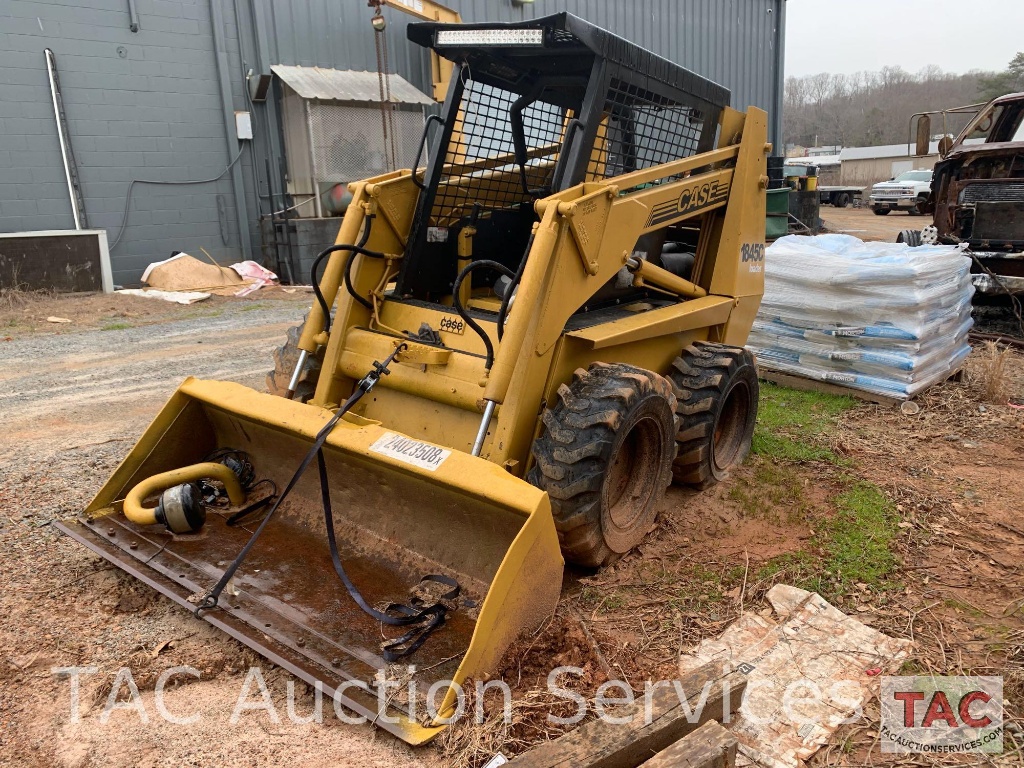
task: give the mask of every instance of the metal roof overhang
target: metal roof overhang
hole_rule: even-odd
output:
[[[313,99],[327,101],[381,103],[378,73],[366,71],[344,71],[327,68],[280,65],[272,65],[272,72],[304,99]],[[431,106],[436,102],[397,74],[389,74],[391,103]]]

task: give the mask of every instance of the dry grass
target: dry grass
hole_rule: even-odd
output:
[[[55,291],[40,289],[32,289],[29,284],[20,280],[18,267],[14,266],[11,273],[10,286],[0,287],[0,310],[9,312],[26,307],[35,300],[41,298],[49,298],[55,295]]]
[[[483,702],[478,702],[474,685],[470,680],[464,688],[466,695],[465,715],[442,733],[437,742],[437,747],[447,764],[472,768],[484,765],[499,752],[509,757],[524,752],[551,738],[556,738],[566,729],[557,727],[546,733],[537,728],[538,723],[543,724],[548,713],[556,708],[557,702],[548,691],[540,689],[532,690],[511,700],[507,716],[500,695],[488,694]]]
[[[8,287],[0,287],[0,308],[11,310],[25,306],[29,301],[28,285],[19,281],[19,273],[18,266],[12,267],[11,285]]]
[[[28,303],[28,299],[24,291],[14,288],[0,288],[0,309],[9,311],[23,307]]]
[[[973,364],[969,370],[970,382],[978,387],[987,403],[1004,405],[1012,394],[1013,383],[1009,373],[1010,363],[1014,354],[1013,348],[1008,346],[1002,347],[996,342],[986,341],[981,349],[975,351]]]

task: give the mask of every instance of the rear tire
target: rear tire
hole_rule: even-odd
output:
[[[637,545],[653,525],[658,504],[671,480],[671,467],[675,452],[675,399],[671,382],[659,375],[631,365],[594,363],[587,371],[577,370],[570,385],[559,386],[559,403],[543,413],[544,431],[533,444],[534,465],[527,476],[530,482],[548,493],[564,557],[570,562],[590,568],[610,564]]]
[[[277,348],[273,353],[274,369],[267,374],[267,391],[271,394],[284,397],[285,395],[300,354],[298,343],[307,319],[308,313],[301,324],[288,330],[285,344]],[[314,395],[321,369],[323,352],[322,347],[316,354],[308,356],[292,399],[299,402],[307,402]]]
[[[919,247],[922,243],[920,230],[902,230],[897,237],[896,243],[905,243],[911,247]]]
[[[843,192],[836,194],[835,198],[833,203],[834,207],[841,208],[845,208],[849,205],[850,201],[850,194]]]
[[[674,361],[671,379],[676,388],[679,431],[677,436],[678,454],[673,467],[674,481],[704,489],[726,478],[732,469],[742,463],[749,453],[757,415],[759,388],[755,360],[747,349],[706,342],[695,342]]]

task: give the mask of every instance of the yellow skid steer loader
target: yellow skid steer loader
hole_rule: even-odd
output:
[[[559,597],[564,558],[587,568],[612,563],[651,531],[658,505],[672,479],[702,488],[723,478],[748,452],[759,396],[753,359],[743,348],[762,295],[767,141],[765,112],[731,110],[728,90],[582,20],[565,13],[515,24],[413,24],[408,37],[454,63],[442,112],[427,119],[416,167],[355,183],[336,243],[313,264],[316,303],[280,360],[295,364],[270,376],[281,397],[225,382],[186,379],[86,510],[62,530],[228,634],[412,744],[437,735],[456,704],[456,684],[493,674],[509,644],[552,614]]]

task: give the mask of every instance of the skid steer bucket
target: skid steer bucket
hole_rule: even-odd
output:
[[[339,553],[348,574],[370,605],[409,603],[411,591],[426,573],[457,579],[462,593],[445,621],[415,652],[391,665],[382,658],[382,637],[400,635],[402,628],[385,627],[358,607],[335,574],[327,541],[316,466],[307,472],[283,502],[221,596],[218,606],[199,616],[343,704],[413,744],[426,742],[440,731],[455,702],[455,689],[442,684],[432,704],[439,717],[430,717],[425,695],[433,683],[479,678],[493,671],[506,647],[522,632],[535,628],[555,609],[562,577],[562,560],[546,494],[491,463],[458,451],[436,450],[429,462],[392,448],[395,433],[358,416],[346,416],[330,434],[324,447]],[[197,533],[173,534],[161,525],[137,525],[122,512],[125,496],[139,483],[155,475],[199,462],[220,448],[247,452],[258,478],[269,478],[283,489],[332,412],[260,393],[237,384],[187,379],[179,388],[88,508],[75,519],[59,524],[63,531],[191,611],[233,562],[260,521],[228,525],[229,512],[211,514]]]

